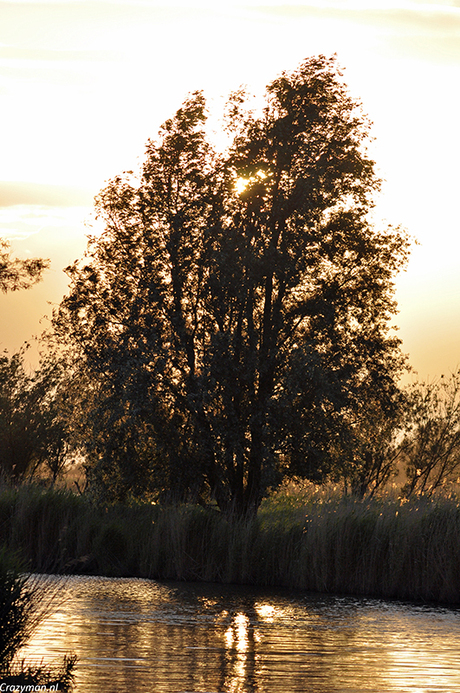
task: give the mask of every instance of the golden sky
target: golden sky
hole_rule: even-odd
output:
[[[460,0],[425,2],[421,0],[315,0],[184,1],[136,0],[57,0],[53,2],[0,2],[0,236],[10,239],[16,255],[51,257],[52,265],[43,282],[30,291],[0,297],[0,348],[15,349],[47,325],[39,320],[60,300],[67,284],[62,269],[84,252],[93,197],[109,178],[135,166],[142,158],[146,139],[156,136],[160,124],[174,113],[190,90],[203,89],[217,112],[228,92],[244,84],[257,93],[283,70],[294,69],[302,59],[317,53],[337,54],[352,95],[359,98],[374,124],[371,150],[385,183],[377,204],[377,216],[395,225],[402,224],[418,241],[407,272],[399,277],[397,295],[400,311],[395,321],[412,365],[422,378],[448,373],[460,366],[460,223],[457,209],[460,196]]]

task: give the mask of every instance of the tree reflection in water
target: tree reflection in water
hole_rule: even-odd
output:
[[[457,658],[460,645],[460,612],[453,609],[383,602],[376,600],[332,597],[250,588],[185,583],[165,584],[144,580],[74,577],[67,583],[72,597],[45,623],[28,648],[27,656],[46,661],[72,649],[79,656],[76,692],[120,693],[126,691],[137,693],[180,693],[186,691],[213,693],[277,693],[309,691],[313,693],[390,692],[449,691],[460,690],[460,665]]]

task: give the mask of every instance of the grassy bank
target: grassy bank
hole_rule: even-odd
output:
[[[229,522],[215,510],[189,506],[175,507],[146,506],[97,508],[84,499],[65,491],[46,491],[26,485],[18,489],[4,489],[0,494],[0,542],[21,552],[33,571],[145,577],[149,578],[283,586],[314,591],[460,603],[460,503],[451,499],[405,501],[393,500],[360,502],[355,500],[333,497],[275,498],[263,504],[254,520]]]

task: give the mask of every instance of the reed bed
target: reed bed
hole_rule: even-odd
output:
[[[201,581],[289,587],[303,590],[460,604],[460,506],[456,498],[420,499],[407,502],[394,498],[360,501],[331,493],[319,493],[295,497],[276,495],[263,503],[256,517],[248,519],[226,519],[216,509],[184,505],[167,507],[155,505],[96,507],[84,498],[62,490],[44,490],[31,486],[4,490],[0,493],[0,543],[20,552],[32,571],[144,577],[158,579]]]

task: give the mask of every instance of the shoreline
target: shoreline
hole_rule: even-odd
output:
[[[196,506],[166,506],[150,505],[98,507],[68,491],[46,490],[31,486],[0,490],[0,543],[19,553],[31,572],[147,578],[162,581],[182,581],[286,588],[318,593],[453,605],[460,604],[460,508],[457,500],[447,499],[409,501],[332,499],[321,502],[313,500],[301,507],[263,506],[255,518],[230,522],[215,511]]]

